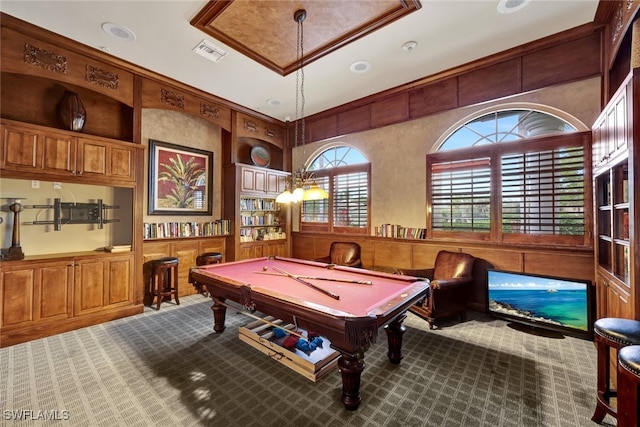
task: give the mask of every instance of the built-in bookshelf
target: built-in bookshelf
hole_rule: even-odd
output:
[[[383,237],[405,239],[425,239],[426,235],[426,228],[410,227],[405,227],[400,225],[394,224],[383,224],[380,226],[376,226],[374,230],[374,236],[379,237]]]
[[[287,236],[285,228],[281,218],[280,205],[275,202],[275,199],[267,198],[248,198],[242,197],[240,200],[240,242],[245,243],[266,240],[285,240]]]
[[[196,237],[217,236],[231,235],[231,221],[227,219],[218,219],[218,220],[206,222],[172,222],[150,223],[144,223],[144,240],[155,239]]]

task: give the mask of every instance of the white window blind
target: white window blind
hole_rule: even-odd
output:
[[[334,177],[333,196],[333,200],[334,218],[333,223],[334,227],[348,227],[363,228],[367,227],[368,219],[368,174],[365,172],[355,172],[351,173],[339,174]]]

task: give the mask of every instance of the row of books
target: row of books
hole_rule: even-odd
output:
[[[277,227],[268,227],[270,228],[252,229],[240,229],[240,242],[250,242],[266,240],[276,240],[287,239],[287,234]]]
[[[261,199],[240,199],[240,209],[246,211],[277,210],[275,200],[267,199]]]
[[[231,232],[231,221],[227,219],[219,219],[214,221],[198,223],[199,222],[174,222],[152,223],[144,223],[144,239],[167,238],[198,237],[201,236],[214,236],[229,235]]]
[[[272,213],[265,213],[262,215],[241,215],[241,225],[244,226],[269,225],[277,225],[279,221],[278,217]]]
[[[394,224],[383,224],[380,226],[376,226],[373,234],[377,237],[384,237],[406,239],[426,239],[426,228],[410,227],[404,227],[400,225]]]

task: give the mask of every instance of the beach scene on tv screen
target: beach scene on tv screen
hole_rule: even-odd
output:
[[[588,327],[587,292],[587,283],[577,282],[555,278],[532,276],[507,272],[489,271],[488,282],[489,310],[493,312],[520,317],[530,320],[586,331]]]

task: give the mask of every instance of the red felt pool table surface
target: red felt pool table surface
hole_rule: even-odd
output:
[[[417,282],[415,278],[346,267],[330,266],[326,264],[287,258],[266,257],[240,261],[199,267],[199,273],[232,285],[250,287],[252,292],[262,293],[324,313],[346,317],[353,316],[357,317],[382,315],[396,306],[407,297],[425,289],[425,283]],[[311,278],[302,279],[316,286],[339,296],[339,300],[280,273],[276,269],[295,275],[357,281],[368,281],[372,284],[349,283],[341,281],[323,280]]]

